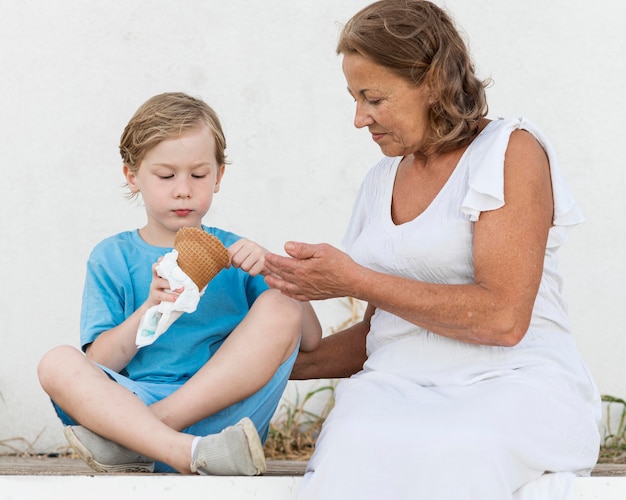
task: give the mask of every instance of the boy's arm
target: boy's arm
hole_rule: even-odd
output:
[[[328,378],[346,378],[361,370],[366,359],[366,337],[370,329],[370,320],[375,308],[368,305],[362,320],[349,328],[323,338],[318,348],[312,351],[299,353],[290,377],[293,380]]]
[[[123,369],[124,369],[137,353],[138,349],[135,343],[137,329],[142,316],[148,307],[143,306],[138,309],[122,323],[112,329],[102,332],[91,344],[87,345],[85,350],[87,357],[91,360],[119,373]]]
[[[117,372],[123,370],[138,352],[138,348],[135,343],[137,330],[143,314],[151,307],[163,301],[174,302],[178,296],[177,291],[169,291],[169,281],[160,277],[156,272],[156,262],[152,267],[152,280],[149,295],[146,301],[126,319],[118,325],[99,334],[92,343],[86,346],[85,351],[89,359]]]
[[[312,306],[309,302],[303,302],[301,303],[303,310],[303,317],[301,334],[300,351],[308,352],[317,349],[320,344],[322,337],[322,331],[320,323]]]
[[[268,252],[266,249],[255,242],[245,238],[241,238],[227,248],[230,256],[230,265],[241,269],[247,272],[252,276],[261,275],[266,275],[268,271],[265,266],[265,256]],[[314,310],[309,302],[300,302],[303,309],[303,314],[300,349],[302,351],[311,351],[315,349],[319,346],[321,340],[322,332],[321,326]]]

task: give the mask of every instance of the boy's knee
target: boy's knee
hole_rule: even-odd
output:
[[[255,302],[256,306],[258,301],[260,307],[265,308],[268,313],[275,315],[276,319],[299,326],[302,321],[302,317],[303,313],[301,305],[299,302],[284,295],[279,290],[271,289],[262,293]]]
[[[70,346],[65,345],[54,348],[47,352],[41,359],[38,365],[38,377],[41,385],[47,392],[51,385],[58,379],[60,372],[66,369],[72,365],[72,359],[77,359],[77,356],[84,356],[78,350]]]
[[[284,335],[286,341],[291,343],[295,339],[299,339],[303,317],[303,312],[301,304],[297,301],[281,294],[278,290],[270,289],[259,296],[255,302],[255,306],[262,310],[272,324],[273,333],[274,339],[278,335]]]

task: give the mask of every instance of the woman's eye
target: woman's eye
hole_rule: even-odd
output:
[[[375,99],[373,100],[366,100],[366,102],[370,105],[376,106],[376,105],[380,104],[381,100],[379,99]]]

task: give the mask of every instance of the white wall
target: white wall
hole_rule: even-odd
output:
[[[78,344],[78,320],[85,260],[91,248],[105,236],[144,224],[143,211],[124,200],[117,143],[124,125],[142,101],[159,92],[179,90],[203,97],[219,112],[226,130],[231,161],[221,190],[205,222],[239,232],[279,251],[286,238],[339,244],[360,179],[380,155],[366,133],[352,128],[353,104],[347,93],[334,48],[339,25],[370,0],[308,0],[222,1],[112,0],[105,2],[70,0],[0,0],[0,211],[2,283],[0,294],[0,441],[19,436],[45,452],[63,444],[60,427],[36,379],[36,365],[42,354],[57,343]],[[603,392],[626,397],[625,356],[624,230],[625,155],[623,146],[626,76],[626,39],[621,21],[626,13],[621,1],[539,0],[445,0],[467,35],[481,75],[494,77],[495,85],[489,91],[491,117],[527,115],[550,136],[560,155],[562,166],[589,220],[575,231],[561,256],[575,337]],[[328,329],[342,320],[343,309],[336,302],[315,305]]]

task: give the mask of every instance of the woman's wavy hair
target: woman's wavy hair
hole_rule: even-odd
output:
[[[215,142],[216,161],[218,165],[224,165],[228,163],[225,152],[226,146],[226,139],[219,119],[215,111],[202,100],[180,92],[170,92],[153,96],[140,106],[128,123],[124,130],[120,140],[119,150],[125,166],[132,172],[136,173],[147,152],[161,142],[179,136],[183,133],[196,127],[202,123],[206,124],[213,135]]]
[[[467,47],[452,20],[445,11],[426,0],[380,0],[363,9],[351,18],[343,28],[337,47],[337,54],[358,54],[384,67],[417,86],[426,83],[430,86],[431,101],[429,115],[431,129],[429,146],[436,152],[449,151],[468,144],[477,133],[479,120],[486,116],[488,109],[485,90],[491,80],[482,81],[477,78]]]

